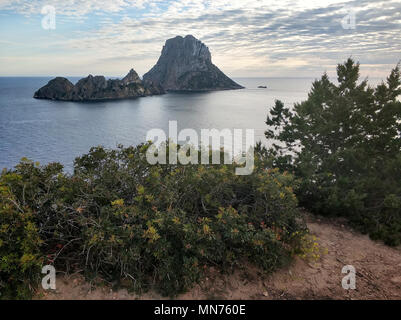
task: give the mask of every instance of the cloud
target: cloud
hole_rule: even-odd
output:
[[[40,14],[42,8],[49,5],[55,7],[58,14],[64,15],[83,16],[95,12],[104,12],[111,13],[120,12],[127,8],[143,8],[148,1],[144,0],[92,0],[90,1],[84,0],[9,0],[0,0],[0,10],[10,10],[25,15]]]
[[[66,60],[73,64],[72,52],[79,52],[79,57],[92,58],[91,67],[107,70],[115,70],[115,74],[123,74],[133,65],[139,73],[144,73],[156,62],[165,40],[173,36],[191,34],[205,42],[211,50],[214,62],[226,72],[234,76],[298,76],[316,75],[327,69],[333,70],[336,64],[350,56],[357,58],[376,76],[383,76],[401,57],[401,3],[397,0],[376,1],[370,0],[337,0],[321,1],[313,0],[293,1],[233,0],[212,0],[146,1],[121,0],[109,1],[103,0],[85,1],[77,0],[55,1],[8,1],[0,0],[0,10],[27,15],[38,14],[42,5],[54,4],[60,21],[63,16],[70,17],[65,23],[73,23],[74,19],[85,19],[84,28],[52,39],[49,49],[62,46],[65,50]],[[341,21],[348,13],[355,14],[356,29],[342,29]],[[94,24],[88,23],[96,18],[93,16],[104,17]]]

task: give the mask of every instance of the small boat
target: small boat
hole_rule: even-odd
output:
[[[267,86],[263,86],[262,85],[258,86],[258,88],[267,88]]]

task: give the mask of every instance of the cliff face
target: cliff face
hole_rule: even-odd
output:
[[[144,83],[132,68],[131,70],[122,80],[114,79],[106,80],[104,76],[89,76],[80,80],[74,85],[65,78],[58,77],[52,80],[46,85],[38,90],[34,95],[34,98],[41,99],[46,99],[70,101],[91,101],[117,99],[123,99],[140,97],[165,93],[163,89],[150,83]]]
[[[192,36],[189,35],[184,38],[180,36],[167,40],[157,63],[143,78],[145,82],[152,83],[157,86],[161,86],[164,90],[195,91],[238,89],[244,88],[228,77],[212,63],[210,51],[203,43]]]

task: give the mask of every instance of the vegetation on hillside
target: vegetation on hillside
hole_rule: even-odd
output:
[[[80,270],[90,279],[96,278],[120,284],[137,291],[155,288],[165,295],[174,295],[187,289],[199,280],[206,269],[213,266],[228,273],[236,266],[249,261],[269,272],[289,261],[293,253],[301,250],[306,228],[298,216],[297,201],[292,189],[294,181],[290,174],[270,169],[267,161],[256,155],[254,172],[247,176],[236,176],[234,165],[149,165],[146,159],[146,151],[150,144],[144,144],[136,147],[120,148],[116,150],[106,150],[101,147],[92,148],[88,154],[76,159],[74,173],[70,175],[63,173],[61,165],[56,163],[41,166],[25,159],[12,170],[4,170],[0,178],[1,193],[0,204],[0,282],[2,298],[24,298],[30,296],[27,289],[36,287],[42,264],[53,264],[57,271],[70,272]]]

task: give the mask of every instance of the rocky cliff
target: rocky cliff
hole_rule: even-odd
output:
[[[188,35],[184,38],[180,36],[167,40],[157,63],[143,78],[146,83],[150,83],[157,86],[161,86],[165,91],[200,91],[215,90],[238,89],[244,88],[228,77],[212,63],[210,51],[203,43],[191,35]]]
[[[34,93],[34,98],[41,99],[46,99],[70,101],[92,101],[116,99],[123,99],[141,97],[145,96],[162,94],[166,92],[159,86],[155,85],[151,82],[143,82],[132,68],[131,70],[122,80],[114,79],[106,80],[104,76],[89,76],[80,80],[74,85],[68,80],[66,78],[58,77],[52,80],[46,85]]]

